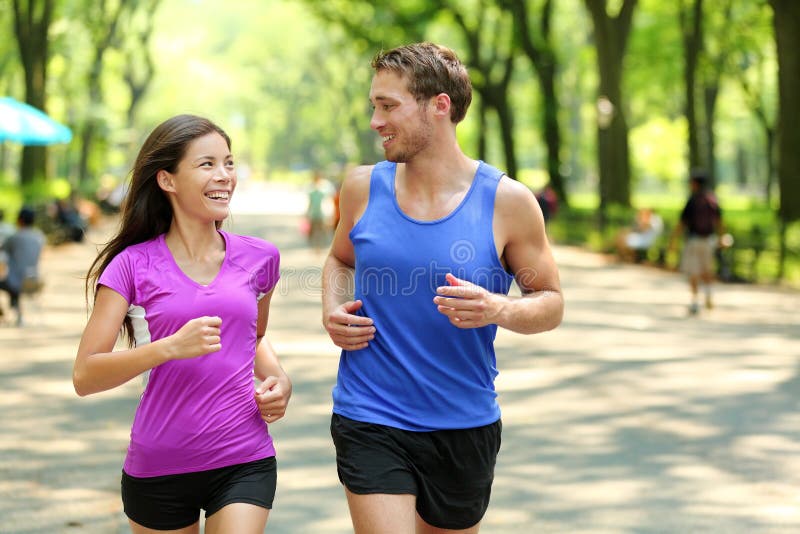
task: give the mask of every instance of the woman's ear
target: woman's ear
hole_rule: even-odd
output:
[[[161,189],[166,192],[175,192],[174,182],[173,175],[167,171],[162,169],[158,171],[156,176],[158,184]]]

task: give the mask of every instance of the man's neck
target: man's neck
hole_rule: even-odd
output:
[[[456,142],[450,144],[432,146],[427,150],[417,155],[411,161],[404,163],[400,172],[409,187],[424,190],[433,190],[443,188],[449,189],[463,182],[471,182],[477,167],[477,162],[464,154]]]

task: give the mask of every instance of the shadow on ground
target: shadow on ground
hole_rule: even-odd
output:
[[[800,351],[797,293],[755,286],[719,286],[715,309],[690,319],[685,314],[687,290],[681,276],[640,266],[609,264],[605,259],[573,248],[555,248],[568,306],[562,327],[534,337],[498,332],[499,390],[505,429],[491,505],[482,531],[489,533],[787,533],[800,531],[800,376],[797,362]],[[100,533],[128,532],[119,497],[119,475],[140,387],[137,380],[110,392],[78,399],[71,388],[71,365],[86,315],[81,278],[96,250],[89,242],[45,250],[43,269],[48,282],[25,328],[0,327],[0,532],[11,534],[51,532]],[[272,428],[278,450],[279,487],[268,533],[349,533],[351,529],[345,501],[337,479],[328,428],[337,356],[322,327],[319,306],[321,258],[305,248],[296,215],[236,215],[232,229],[274,241],[282,250],[282,279],[274,297],[268,333],[294,382],[294,393],[288,416]],[[105,228],[90,236],[95,243],[103,240]]]

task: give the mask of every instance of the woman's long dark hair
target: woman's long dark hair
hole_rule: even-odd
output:
[[[85,287],[87,306],[90,292],[95,300],[98,279],[115,256],[129,246],[147,241],[168,231],[173,217],[173,210],[166,195],[158,184],[156,176],[161,169],[175,174],[179,163],[185,154],[189,143],[198,138],[213,132],[218,133],[226,140],[229,150],[232,144],[229,136],[219,127],[207,119],[197,116],[184,114],[170,118],[155,128],[146,140],[140,150],[131,173],[130,184],[126,197],[122,205],[119,228],[116,234],[101,250],[87,272]],[[126,317],[122,326],[130,347],[134,344],[133,328],[130,318]],[[222,224],[218,220],[217,228]]]

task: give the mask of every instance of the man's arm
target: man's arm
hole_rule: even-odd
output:
[[[493,324],[519,333],[530,334],[551,330],[561,323],[564,307],[557,267],[547,239],[542,212],[534,196],[527,187],[508,178],[503,178],[498,188],[495,204],[494,229],[495,241],[501,248],[503,261],[513,275],[522,293],[521,298],[491,293],[483,288],[447,274],[448,286],[439,288],[434,301],[440,312],[448,316],[452,324],[461,328],[473,328]]]
[[[366,347],[369,341],[374,338],[375,329],[370,318],[354,314],[362,307],[362,302],[353,300],[355,253],[349,234],[352,229],[366,208],[369,195],[369,183],[372,166],[355,167],[342,184],[339,201],[340,221],[336,228],[330,252],[324,263],[322,277],[323,290],[322,294],[323,324],[334,344],[346,350],[358,350]]]

